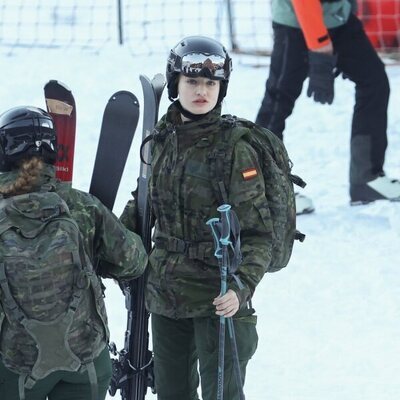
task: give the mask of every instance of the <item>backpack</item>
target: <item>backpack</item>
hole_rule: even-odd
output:
[[[24,399],[24,388],[31,389],[37,380],[44,378],[54,371],[81,371],[87,369],[92,387],[92,397],[97,399],[97,380],[93,362],[93,354],[82,359],[71,350],[69,341],[74,317],[86,318],[82,304],[87,305],[88,301],[82,302],[83,296],[98,291],[99,281],[85,252],[83,241],[78,225],[72,217],[65,201],[54,191],[42,191],[0,199],[0,318],[1,358],[7,367],[20,375],[19,384],[20,398]],[[81,340],[89,341],[81,335],[73,339],[74,346]],[[82,343],[82,348],[88,348],[91,353],[91,343]]]
[[[270,131],[250,121],[230,115],[222,115],[222,139],[217,144],[213,153],[210,157],[210,163],[213,185],[220,202],[227,203],[228,195],[226,191],[229,180],[234,146],[241,139],[246,140],[257,153],[265,184],[265,195],[267,199],[273,227],[274,238],[271,261],[267,272],[276,272],[287,266],[291,256],[294,240],[304,241],[305,235],[296,230],[296,209],[293,183],[303,188],[305,183],[301,178],[291,173],[292,165],[283,142]]]

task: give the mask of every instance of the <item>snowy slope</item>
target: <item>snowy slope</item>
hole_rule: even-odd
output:
[[[316,214],[299,217],[298,226],[307,236],[306,242],[295,246],[291,263],[286,270],[265,277],[256,291],[254,303],[258,313],[259,347],[248,368],[245,391],[249,400],[398,400],[400,393],[400,273],[400,204],[380,202],[366,206],[350,207],[348,193],[349,134],[354,95],[353,84],[340,78],[336,82],[336,96],[333,106],[316,105],[303,94],[287,124],[285,142],[295,166],[293,170],[309,183],[304,193],[312,197],[317,209]],[[87,191],[89,185],[103,109],[112,92],[123,89],[135,92],[141,101],[139,74],[144,73],[151,77],[156,73],[164,71],[165,55],[134,59],[121,48],[111,47],[96,55],[77,52],[31,50],[0,59],[1,82],[0,110],[26,104],[44,107],[42,86],[50,79],[58,79],[68,84],[75,94],[78,110],[78,126],[74,186]],[[269,66],[257,68],[242,64],[240,57],[234,57],[234,71],[223,111],[254,120],[262,96]],[[398,113],[400,102],[400,65],[389,65],[387,69],[392,89],[389,112],[389,146],[386,158],[386,170],[389,176],[400,177],[400,117]],[[107,285],[107,303],[113,341],[122,346],[125,325],[125,313],[123,299],[117,286],[111,280]],[[114,211],[119,215],[135,184],[139,165],[137,138],[132,149]],[[160,110],[165,110],[168,103],[165,95]],[[140,124],[137,133],[142,133]]]

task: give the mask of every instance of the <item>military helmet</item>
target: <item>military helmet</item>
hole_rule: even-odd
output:
[[[167,62],[166,75],[169,100],[173,100],[178,97],[177,86],[177,79],[180,73],[186,76],[197,77],[204,77],[215,80],[220,80],[221,84],[218,103],[225,97],[232,67],[232,61],[227,51],[223,45],[217,41],[208,37],[198,36],[192,36],[182,39],[170,52]]]
[[[53,121],[50,115],[45,111],[39,108],[27,106],[13,108],[0,115],[0,171],[4,172],[10,170],[17,162],[23,158],[37,155],[42,156],[45,162],[50,163],[54,163],[57,155],[57,144],[56,133]]]

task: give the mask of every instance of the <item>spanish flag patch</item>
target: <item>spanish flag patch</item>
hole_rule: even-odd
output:
[[[249,180],[256,177],[258,174],[256,168],[249,168],[245,170],[244,170],[241,172],[244,180]]]

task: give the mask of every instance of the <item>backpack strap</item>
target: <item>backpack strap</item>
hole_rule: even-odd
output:
[[[168,135],[172,133],[175,129],[173,125],[171,124],[167,124],[162,128],[160,127],[154,128],[152,133],[147,136],[141,143],[139,153],[141,162],[146,165],[150,165],[152,164],[148,162],[149,156],[144,154],[144,152],[145,146],[148,142],[153,141],[157,143],[163,143]]]
[[[27,318],[16,302],[11,292],[6,275],[5,270],[5,266],[4,262],[0,262],[0,287],[3,291],[4,301],[6,307],[11,310],[12,314],[7,317],[12,319],[16,322],[20,323],[20,321]]]
[[[306,235],[301,232],[300,231],[296,229],[294,236],[294,239],[299,241],[302,242],[305,240],[306,236]]]
[[[237,126],[238,117],[226,114],[222,116],[220,125],[221,131],[217,142],[213,149],[208,156],[212,181],[212,184],[218,200],[220,204],[225,204],[229,203],[228,199],[229,195],[227,188],[229,185],[228,178],[230,175],[232,161],[233,149],[235,144],[246,132],[244,131],[232,138],[232,129]]]
[[[306,182],[300,177],[297,175],[291,174],[290,172],[289,177],[291,179],[292,183],[302,188],[304,188],[306,186]]]
[[[140,150],[139,151],[140,155],[140,159],[142,163],[148,166],[148,165],[152,165],[146,161],[148,160],[145,160],[145,155],[144,157],[143,151],[145,147],[145,146],[149,141],[154,140],[154,134],[150,134],[144,139],[140,146]]]
[[[27,378],[28,374],[26,373],[21,373],[18,378],[18,384],[19,400],[25,400],[25,382]]]
[[[226,147],[220,143],[218,143],[208,157],[210,168],[211,173],[212,185],[216,194],[218,201],[220,205],[228,203],[228,194],[226,188],[227,186],[224,177],[225,165],[227,161],[227,151]]]
[[[94,400],[98,400],[98,385],[97,376],[94,364],[94,362],[92,361],[86,365],[87,370],[90,384],[91,386],[91,399]]]

